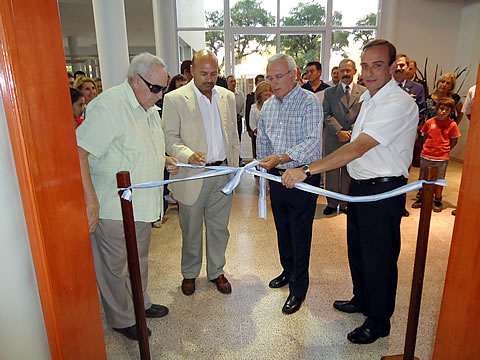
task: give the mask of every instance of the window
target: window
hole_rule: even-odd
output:
[[[264,73],[268,57],[278,52],[284,52],[293,56],[302,72],[307,62],[314,60],[320,61],[325,69],[330,70],[344,58],[349,57],[358,62],[361,47],[377,35],[380,0],[377,0],[285,0],[176,0],[180,60],[189,59],[199,49],[206,48],[214,52],[218,57],[221,72],[227,75],[233,74],[241,80],[238,84],[250,84],[250,80],[258,73]],[[322,75],[323,80],[329,80],[330,71],[325,71]]]

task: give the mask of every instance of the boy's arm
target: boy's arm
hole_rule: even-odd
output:
[[[454,137],[456,138],[451,138],[450,141],[450,150],[452,150],[456,145],[458,141],[458,138]]]

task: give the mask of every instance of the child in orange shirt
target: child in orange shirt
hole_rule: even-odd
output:
[[[421,131],[426,138],[424,143],[420,161],[420,179],[424,178],[425,169],[428,167],[438,167],[437,179],[444,179],[446,172],[449,158],[449,154],[456,144],[457,140],[460,135],[457,124],[449,116],[455,109],[455,101],[450,98],[442,98],[438,100],[436,107],[437,116],[426,121],[421,130]],[[443,186],[435,185],[435,197],[433,205],[433,212],[439,212],[442,210],[442,194]],[[422,194],[420,189],[417,195],[417,200],[412,204],[412,208],[420,208],[422,205]]]

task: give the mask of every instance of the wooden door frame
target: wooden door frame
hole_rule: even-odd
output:
[[[480,65],[477,74],[477,85],[464,160],[462,177],[454,228],[438,325],[433,358],[443,360],[451,359],[476,360],[480,355],[480,342],[478,338],[480,331],[480,308],[479,304],[480,294],[480,244],[478,232],[478,225],[480,221],[480,187],[478,186],[480,177],[480,107]]]
[[[58,6],[56,0],[11,0],[0,2],[0,90],[3,100],[28,233],[38,288],[51,355],[52,359],[106,359],[105,346],[85,209],[71,105],[68,86]]]

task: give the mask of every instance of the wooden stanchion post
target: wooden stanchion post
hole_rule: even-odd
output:
[[[127,252],[128,267],[130,276],[136,323],[141,360],[150,360],[150,353],[147,328],[142,284],[140,270],[138,253],[134,219],[132,202],[131,202],[120,197]],[[130,174],[126,171],[116,173],[118,188],[126,188],[131,185]],[[119,195],[122,195],[123,191],[119,191]]]
[[[424,276],[429,234],[435,184],[423,184],[422,204],[419,221],[415,259],[409,310],[405,343],[404,354],[402,355],[385,356],[380,359],[384,360],[420,360],[414,356],[415,350],[417,332]],[[427,167],[425,173],[425,180],[430,181],[437,181],[437,167]]]

